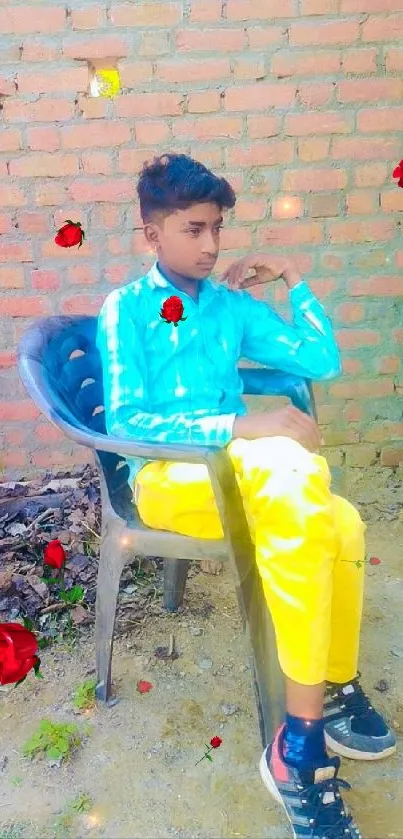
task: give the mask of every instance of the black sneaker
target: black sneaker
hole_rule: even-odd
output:
[[[342,685],[328,685],[324,703],[325,739],[328,747],[334,752],[347,758],[359,760],[376,760],[385,758],[395,753],[396,749],[396,738],[380,714],[374,709],[359,683],[359,676],[349,683]]]
[[[264,750],[260,763],[260,772],[263,782],[270,793],[283,807],[293,828],[294,839],[362,839],[357,827],[346,810],[339,791],[341,787],[350,788],[349,784],[337,777],[340,764],[339,758],[327,759],[327,766],[302,773],[284,763],[282,748],[284,725],[274,738],[273,743]]]

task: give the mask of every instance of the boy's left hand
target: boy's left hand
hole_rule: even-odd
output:
[[[239,289],[244,289],[257,284],[272,282],[282,278],[290,289],[298,284],[301,280],[295,265],[290,260],[283,256],[266,254],[251,254],[235,262],[226,270],[222,276],[223,282],[227,281],[229,288],[234,290]],[[252,270],[254,275],[249,275]]]

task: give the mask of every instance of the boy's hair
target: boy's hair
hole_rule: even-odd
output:
[[[202,164],[183,154],[165,154],[144,165],[139,178],[137,188],[140,204],[140,210],[143,222],[149,221],[153,214],[158,213],[168,215],[177,210],[187,209],[192,205],[198,203],[216,203],[222,209],[231,209],[236,204],[236,197],[234,191],[228,182],[222,177],[216,176]]]

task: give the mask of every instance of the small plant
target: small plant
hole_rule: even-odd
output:
[[[90,795],[86,793],[81,793],[71,802],[70,809],[75,813],[79,814],[86,813],[90,811],[93,805],[93,801]]]
[[[74,605],[81,602],[84,597],[85,591],[83,587],[79,585],[74,585],[71,589],[67,590],[62,590],[59,595],[59,599],[64,602],[70,604]]]
[[[83,739],[83,735],[75,724],[69,723],[54,723],[50,720],[46,719],[41,721],[38,728],[27,742],[23,746],[23,755],[31,759],[38,755],[45,757],[51,760],[68,760],[75,749],[81,745]]]
[[[95,696],[96,680],[87,680],[77,688],[73,698],[73,706],[80,711],[91,710],[95,707]]]

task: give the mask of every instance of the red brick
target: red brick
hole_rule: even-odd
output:
[[[304,204],[300,197],[291,195],[282,196],[278,194],[272,203],[271,212],[273,218],[280,219],[291,219],[301,217],[304,213]]]
[[[19,130],[13,130],[3,129],[0,134],[0,152],[18,151],[21,147],[21,136]]]
[[[341,64],[341,54],[337,51],[324,51],[319,49],[312,52],[299,52],[295,50],[282,52],[278,51],[272,58],[270,67],[271,73],[281,78],[297,75],[305,76],[310,75],[318,76],[318,67],[320,67],[322,75],[339,73]]]
[[[270,3],[265,0],[253,0],[253,3],[248,0],[227,0],[226,16],[229,21],[267,20],[279,18],[289,18],[295,16],[295,8],[293,0],[270,0]]]
[[[40,413],[39,410],[31,400],[21,400],[23,401],[0,402],[0,420],[7,422],[33,420],[37,419]]]
[[[362,362],[357,359],[345,358],[342,364],[343,369],[343,373],[347,375],[352,375],[356,376],[362,373],[364,369]]]
[[[140,117],[165,116],[176,116],[182,114],[182,96],[176,93],[170,93],[157,92],[151,93],[128,94],[123,97],[118,97],[115,102],[116,113],[117,117]]]
[[[41,206],[49,206],[61,204],[65,203],[65,187],[56,181],[48,181],[42,180],[36,189],[35,194],[35,203]]]
[[[379,345],[381,338],[380,333],[372,330],[353,330],[343,329],[337,331],[336,336],[339,346],[343,349],[354,349],[366,346],[372,346]]]
[[[15,317],[27,318],[40,316],[48,313],[48,301],[34,297],[10,297],[8,298],[0,299],[0,315]]]
[[[385,61],[385,68],[387,73],[403,73],[403,49],[392,48],[386,52]]]
[[[49,259],[65,260],[67,262],[72,260],[72,253],[70,249],[62,248],[55,244],[54,237],[41,243],[40,249],[42,258]],[[76,259],[84,259],[94,257],[93,246],[87,237],[81,248],[75,247],[74,250],[74,255]]]
[[[182,3],[164,1],[166,2],[155,2],[151,4],[131,4],[117,5],[113,6],[110,13],[112,24],[116,26],[131,27],[139,27],[147,29],[149,27],[172,27],[179,23],[182,19]]]
[[[248,58],[240,58],[233,61],[233,76],[235,80],[248,80],[259,81],[267,76],[266,63],[265,57],[256,57]]]
[[[356,49],[348,50],[343,54],[342,61],[342,68],[345,73],[352,74],[357,74],[372,73],[377,71],[377,60],[378,52],[376,48],[367,48],[363,49]]]
[[[95,283],[97,279],[94,269],[91,265],[83,264],[85,265],[77,265],[69,267],[67,273],[68,283],[75,285],[90,285]]]
[[[190,10],[190,23],[205,22],[220,22],[222,18],[222,0],[192,0]]]
[[[201,141],[206,140],[213,141],[220,138],[240,139],[243,132],[243,123],[241,117],[229,117],[225,115],[211,116],[205,118],[202,117],[178,119],[173,124],[172,131],[174,137],[196,139]]]
[[[388,170],[386,164],[380,163],[375,164],[371,164],[359,166],[356,167],[354,173],[354,179],[355,185],[360,187],[379,186],[385,183],[388,175]]]
[[[17,99],[5,100],[3,108],[3,117],[6,122],[27,122],[31,123],[40,122],[57,122],[68,121],[74,117],[74,106],[73,102],[66,99],[50,99],[47,97],[34,102],[25,102]]]
[[[108,112],[108,100],[105,98],[95,98],[84,96],[78,96],[78,105],[81,115],[86,119],[102,119],[106,117]]]
[[[353,125],[351,116],[347,114],[339,112],[323,112],[321,113],[313,112],[302,114],[291,114],[285,117],[284,134],[292,136],[298,136],[324,134],[342,134],[349,133],[352,129]]]
[[[42,151],[53,152],[59,149],[60,143],[59,131],[55,128],[51,127],[42,128],[41,126],[28,129],[27,134],[27,144],[29,149],[33,151]]]
[[[57,443],[65,440],[65,435],[56,427],[49,423],[40,423],[35,430],[35,436],[41,441],[47,443]]]
[[[339,101],[343,103],[354,102],[362,102],[386,100],[401,100],[403,92],[403,80],[390,78],[386,79],[376,78],[370,79],[350,79],[339,82],[337,86],[337,96]]]
[[[15,95],[17,89],[15,81],[8,79],[3,76],[0,76],[0,96],[11,96]]]
[[[391,189],[391,190],[381,193],[381,207],[384,212],[403,212],[403,196],[401,191]]]
[[[399,328],[393,331],[393,337],[396,343],[403,343],[403,329]]]
[[[403,11],[403,0],[341,0],[341,5],[339,11],[343,14],[347,14],[362,13],[366,15],[372,13],[381,12],[381,13],[397,11]]]
[[[247,117],[248,134],[253,139],[259,139],[271,137],[278,135],[280,132],[280,124],[278,116],[270,115],[252,115]]]
[[[282,25],[276,26],[265,26],[264,28],[256,27],[248,27],[247,32],[248,45],[250,50],[264,50],[268,47],[283,44],[285,40],[285,33]]]
[[[348,138],[334,137],[332,145],[332,156],[334,159],[363,160],[368,160],[373,161],[377,159],[384,160],[396,160],[399,153],[399,141],[391,138],[364,138],[354,137]]]
[[[323,233],[321,225],[315,222],[309,222],[299,221],[294,224],[289,222],[274,224],[268,227],[262,228],[259,232],[259,243],[263,246],[291,246],[303,244],[310,244],[315,245],[323,243]]]
[[[20,468],[25,467],[27,458],[26,456],[26,452],[19,449],[14,450],[9,450],[2,454],[2,463],[4,467],[9,469]]]
[[[357,126],[358,130],[366,132],[385,132],[390,131],[394,132],[401,131],[403,123],[403,108],[375,108],[359,111],[357,115]]]
[[[307,139],[298,140],[298,155],[299,159],[305,162],[316,162],[329,159],[329,154],[330,142],[328,138],[322,137],[314,138],[316,137],[310,137]]]
[[[94,296],[86,295],[76,295],[63,301],[61,307],[61,312],[65,314],[80,315],[80,314],[87,315],[98,315],[106,295],[103,295],[98,295]]]
[[[187,109],[189,113],[211,113],[220,110],[221,104],[221,96],[219,90],[207,90],[203,91],[197,91],[188,94]],[[168,125],[167,130],[169,131]]]
[[[17,360],[16,353],[12,351],[0,351],[0,369],[9,369],[16,366]]]
[[[364,22],[362,26],[362,32],[361,36],[363,41],[373,42],[392,41],[401,41],[403,37],[403,15],[399,14],[393,14],[386,16],[382,16],[377,15],[369,16]]]
[[[0,243],[0,262],[32,262],[32,254],[30,245],[25,243]]]
[[[363,416],[363,411],[361,407],[354,403],[347,403],[347,404],[343,411],[343,417],[346,422],[358,422],[362,420]]]
[[[125,265],[120,263],[111,263],[106,266],[104,270],[105,278],[111,284],[120,286],[121,285],[126,284],[130,269],[129,263]]]
[[[23,234],[34,235],[47,235],[49,231],[49,221],[48,217],[45,213],[35,212],[22,212],[18,214],[18,222],[20,230]]]
[[[131,133],[130,126],[121,122],[96,121],[89,124],[78,125],[65,127],[61,129],[62,146],[66,149],[85,148],[90,148],[106,146],[111,148],[129,142],[131,138]]]
[[[296,85],[290,85],[268,84],[260,82],[254,85],[228,88],[225,95],[225,108],[229,111],[250,111],[254,110],[261,111],[278,107],[282,108],[294,106],[296,91]]]
[[[0,213],[0,235],[6,234],[11,232],[13,228],[12,220],[12,216],[9,214],[4,214]]]
[[[229,250],[234,250],[251,247],[251,232],[249,228],[242,227],[238,228],[224,228],[221,234],[221,247],[222,251]]]
[[[17,77],[19,94],[32,94],[74,92],[86,92],[89,82],[88,67],[82,66],[64,68],[59,66],[57,70],[54,69],[49,72],[33,72],[20,71]]]
[[[41,40],[32,40],[23,44],[22,51],[21,61],[26,62],[50,62],[58,59],[59,55],[59,49],[53,44],[46,43]]]
[[[338,0],[301,0],[300,10],[301,16],[337,14],[338,10]]]
[[[379,193],[372,190],[359,190],[355,192],[350,192],[347,196],[347,200],[346,204],[347,208],[347,215],[374,215],[378,212],[379,206]]]
[[[0,9],[0,33],[4,35],[8,34],[15,35],[40,32],[41,34],[62,32],[66,25],[66,12],[64,7],[48,6],[42,7],[34,6],[11,6],[9,3],[5,9]]]
[[[381,455],[381,465],[387,467],[392,467],[397,466],[403,463],[403,443],[400,445],[389,446],[382,448]]]
[[[81,157],[83,172],[89,175],[111,175],[114,171],[114,164],[110,153],[102,152],[93,153],[89,152],[90,153],[83,153]]]
[[[298,92],[298,99],[304,107],[311,108],[321,107],[330,103],[334,93],[334,84],[330,83],[312,83],[307,84],[303,83],[299,85]]]
[[[267,200],[256,198],[252,200],[244,199],[239,199],[235,207],[235,218],[240,221],[258,221],[265,218],[267,211]]]
[[[355,323],[364,320],[365,314],[365,307],[362,305],[357,303],[345,302],[338,306],[336,310],[336,314],[339,320],[345,323]]]
[[[71,40],[66,39],[63,43],[63,55],[69,58],[87,60],[109,58],[123,58],[127,56],[129,51],[129,47],[127,42],[123,37],[106,34],[102,36],[95,36],[89,40],[81,40],[77,36]]]
[[[328,22],[317,21],[314,23],[293,23],[290,27],[290,44],[293,46],[321,46],[335,44],[351,44],[356,42],[359,37],[359,21],[335,21],[326,21]]]
[[[0,266],[0,289],[20,288],[24,288],[24,270],[21,266],[12,267],[11,265],[6,267]]]
[[[399,268],[403,268],[403,251],[399,250],[398,249],[395,253],[395,262],[397,267]]]
[[[143,164],[152,160],[154,156],[153,150],[149,149],[125,148],[119,152],[118,167],[119,171],[126,174],[138,174],[142,168]]]
[[[153,65],[151,61],[137,61],[128,63],[119,62],[119,71],[122,88],[135,88],[142,84],[151,82],[153,75]]]
[[[171,51],[170,34],[168,31],[157,31],[152,31],[142,33],[140,43],[137,51],[139,56],[148,56],[155,60],[155,56],[164,55]]]
[[[60,276],[56,271],[44,270],[34,270],[31,275],[32,288],[43,291],[54,291],[60,289]]]
[[[288,170],[284,172],[283,179],[282,188],[287,191],[314,192],[344,189],[347,184],[347,175],[346,170],[325,168],[327,169],[306,169]]]
[[[294,157],[294,143],[289,140],[269,141],[265,143],[255,143],[251,146],[247,147],[243,147],[239,145],[227,149],[227,162],[230,167],[234,167],[241,166],[245,167],[256,166],[275,166],[282,163],[286,164],[291,162]]]
[[[329,224],[330,243],[349,243],[353,244],[366,242],[389,241],[394,238],[395,232],[393,222],[386,220],[362,222],[361,221],[347,221],[333,222]]]
[[[106,11],[105,9],[94,7],[96,8],[78,9],[71,9],[71,22],[73,30],[96,30],[106,25]]]
[[[211,52],[216,51],[221,55],[226,55],[226,53],[236,51],[242,51],[246,45],[246,39],[245,32],[241,29],[234,29],[218,28],[216,29],[189,29],[181,30],[177,33],[176,40],[176,46],[179,51],[203,52],[206,51]]]
[[[381,379],[377,378],[372,380],[365,380],[349,382],[340,382],[330,385],[329,392],[331,397],[338,398],[353,399],[357,400],[369,398],[380,398],[394,394],[394,384],[392,379]]]
[[[98,180],[93,181],[87,180],[75,180],[69,189],[69,194],[72,200],[82,203],[103,202],[128,202],[133,200],[135,196],[135,185],[132,180],[122,179],[118,179]]]
[[[65,176],[72,176],[78,174],[79,169],[78,164],[78,159],[75,155],[51,154],[27,154],[21,158],[11,160],[10,165],[10,175],[13,177],[53,177],[57,178]]]
[[[378,359],[378,372],[381,374],[395,374],[399,372],[401,364],[400,358],[397,356],[389,356]],[[403,424],[401,425],[402,429],[403,429]]]
[[[211,59],[204,59],[201,63],[199,59],[191,60],[168,60],[157,62],[156,65],[155,76],[158,81],[167,83],[171,85],[178,83],[182,84],[186,83],[222,80],[230,77],[231,73],[231,68],[229,59],[216,57]]]
[[[403,296],[403,275],[394,276],[372,277],[365,280],[356,280],[351,283],[350,288],[351,295],[356,297],[363,296],[377,296],[381,297],[390,296]]]

